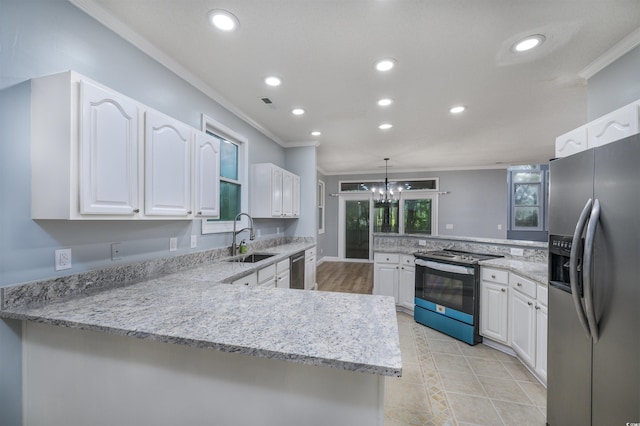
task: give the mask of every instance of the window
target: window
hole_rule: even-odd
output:
[[[373,232],[376,233],[382,232],[391,233],[399,233],[399,217],[400,203],[399,201],[387,202],[380,202],[373,200]]]
[[[318,234],[323,234],[325,231],[325,185],[324,181],[320,180],[318,182],[318,187],[317,194],[318,198],[317,202],[318,212]]]
[[[510,219],[508,238],[536,240],[544,240],[547,228],[546,210],[547,204],[548,167],[544,165],[533,165],[531,166],[519,166],[509,168],[509,197]],[[539,239],[536,235],[540,234]]]
[[[248,206],[247,184],[248,176],[248,141],[244,137],[209,117],[203,115],[203,130],[220,140],[221,163],[220,168],[220,219],[207,219],[202,221],[202,234],[229,232],[233,231],[233,222],[238,213],[245,211]],[[248,225],[246,217],[242,216],[242,222],[237,225],[244,226]]]
[[[402,186],[402,191],[417,190],[438,190],[438,178],[427,178],[425,179],[418,179],[391,181],[389,183],[390,187],[395,189]],[[339,185],[340,189],[340,192],[353,192],[370,191],[374,188],[380,188],[384,185],[384,181],[340,181]]]

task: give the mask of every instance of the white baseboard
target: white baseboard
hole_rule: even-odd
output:
[[[361,259],[355,259],[341,258],[333,256],[324,256],[318,260],[317,264],[320,264],[326,261],[327,262],[339,262],[360,263],[373,263],[373,260]]]

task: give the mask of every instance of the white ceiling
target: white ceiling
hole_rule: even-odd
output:
[[[388,156],[392,171],[405,171],[503,167],[510,164],[533,164],[553,158],[555,137],[584,123],[587,118],[587,90],[584,69],[640,27],[640,0],[210,0],[71,0],[121,33],[134,34],[189,76],[205,86],[214,97],[283,146],[318,140],[318,167],[326,174],[379,171]],[[213,9],[225,9],[239,18],[240,28],[232,33],[221,33],[208,24],[207,13]],[[510,46],[525,35],[544,34],[547,41],[538,49],[527,53],[513,54]],[[376,59],[393,56],[399,64],[391,71],[382,75],[373,68]],[[262,80],[269,75],[277,75],[284,81],[279,88],[267,87]],[[447,110],[454,104],[468,105],[467,112],[453,116]],[[396,102],[386,109],[376,105],[377,98],[392,97]],[[308,111],[301,117],[292,116],[290,110],[299,106]],[[383,132],[377,128],[381,122],[393,122],[394,128]],[[260,100],[263,96],[273,100],[271,108]],[[322,130],[322,136],[313,138],[311,130]]]

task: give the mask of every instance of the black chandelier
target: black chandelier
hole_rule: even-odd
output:
[[[391,203],[397,201],[402,189],[401,187],[398,187],[398,197],[396,195],[389,185],[388,178],[388,164],[389,158],[384,158],[385,164],[385,177],[384,188],[380,188],[377,192],[375,186],[372,190],[374,201],[382,203]]]

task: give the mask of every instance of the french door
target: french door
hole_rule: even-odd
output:
[[[348,194],[340,195],[339,200],[339,230],[338,257],[345,259],[353,259],[370,260],[372,257],[372,220],[371,197],[367,192],[366,194]]]

